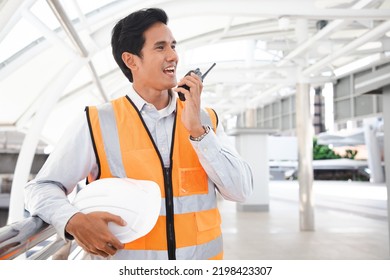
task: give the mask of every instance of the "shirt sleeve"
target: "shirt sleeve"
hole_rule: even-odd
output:
[[[223,127],[221,124],[217,126],[216,133],[212,130],[200,141],[191,141],[192,145],[196,152],[200,161],[208,176],[214,183],[220,193],[225,199],[240,202],[244,202],[251,194],[253,190],[253,185],[252,170],[248,163],[242,159],[234,147],[229,138],[224,131]]]
[[[28,182],[24,189],[25,193],[25,204],[27,209],[31,215],[38,216],[46,222],[53,225],[59,235],[65,239],[65,227],[70,218],[79,211],[71,204],[68,198],[68,194],[70,194],[80,181],[85,180],[89,173],[97,170],[96,160],[85,114],[80,114],[65,132],[33,181]]]

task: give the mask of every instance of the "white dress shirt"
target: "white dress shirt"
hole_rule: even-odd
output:
[[[98,173],[98,168],[85,113],[83,113],[67,130],[48,158],[36,177],[25,186],[25,205],[31,215],[38,215],[46,222],[53,225],[61,237],[65,239],[65,227],[68,221],[78,210],[69,201],[67,195],[71,193],[77,184],[85,179],[91,173],[95,178]],[[225,199],[242,202],[251,194],[253,187],[251,170],[248,164],[241,159],[224,131],[222,124],[218,124],[215,134],[212,129],[201,141],[190,141],[197,154],[202,165],[210,179],[214,182],[219,192]],[[176,107],[175,97],[170,99],[168,106],[162,110],[158,110],[151,104],[142,99],[132,88],[128,95],[140,112],[146,124],[161,155],[165,166],[170,166],[170,147]]]

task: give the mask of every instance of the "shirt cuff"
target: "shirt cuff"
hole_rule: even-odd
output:
[[[208,161],[213,161],[216,157],[221,149],[219,144],[217,140],[217,136],[215,134],[211,129],[210,132],[200,141],[194,141],[190,140],[191,143],[194,149],[200,158],[204,159]]]
[[[79,212],[79,210],[73,206],[68,204],[64,205],[55,211],[57,212],[52,216],[51,223],[61,238],[65,240],[74,240],[73,236],[66,232],[65,229],[66,226],[69,221],[75,214]]]

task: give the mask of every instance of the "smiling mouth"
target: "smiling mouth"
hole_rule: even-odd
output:
[[[168,67],[164,69],[163,72],[170,75],[174,75],[175,71],[175,67]]]

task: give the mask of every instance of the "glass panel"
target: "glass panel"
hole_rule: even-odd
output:
[[[280,114],[280,108],[279,110],[280,106],[278,105],[280,105],[279,101],[276,102],[272,104],[273,115],[275,116]]]
[[[276,129],[280,129],[280,124],[279,117],[275,117],[277,118],[273,118],[272,121],[273,125],[271,126]]]
[[[38,1],[36,1],[36,3],[30,9],[33,14],[41,21],[52,30],[53,30],[60,27],[60,26],[59,22],[49,6],[48,5],[46,1],[42,0]]]
[[[268,119],[270,120],[265,120],[264,125],[265,128],[272,128],[272,120]]]
[[[374,96],[370,95],[361,95],[363,96],[359,96],[354,99],[355,107],[355,114],[356,116],[360,116],[369,115],[373,113],[373,100]]]
[[[293,96],[290,96],[290,104],[291,112],[295,112],[296,105],[295,102],[296,102],[295,99],[296,101],[295,95],[291,95]]]
[[[383,112],[383,100],[382,95],[378,95],[376,96],[377,100],[378,108],[377,107],[377,112]]]
[[[296,128],[296,115],[294,112],[291,117],[292,117],[292,127],[293,129]]]
[[[288,116],[283,116],[282,119],[282,128],[280,129],[285,130],[291,129],[290,128],[290,117],[292,116],[286,115]]]
[[[345,97],[350,95],[350,77],[346,77],[339,80],[338,81],[334,88],[334,98],[336,99],[341,97]]]
[[[263,127],[263,119],[262,112],[262,108],[257,108],[257,117],[256,115],[257,121],[257,126],[261,127],[262,125]]]
[[[271,105],[268,105],[264,107],[264,118],[267,119],[271,118],[272,117],[271,114]]]
[[[335,102],[334,111],[335,117],[335,121],[344,119],[353,117],[351,115],[350,101],[348,100],[340,100],[342,101],[337,101]]]
[[[32,42],[38,39],[41,35],[39,31],[30,24],[30,23],[23,19],[21,19],[10,31],[1,42],[0,47],[0,63],[8,59],[15,54],[23,49]]]
[[[113,2],[112,0],[84,0],[82,1],[77,1],[77,3],[84,14],[86,14],[92,11],[100,8]],[[68,1],[63,1],[66,2]]]
[[[286,98],[281,100],[282,108],[282,114],[285,114],[290,112],[290,98]]]

